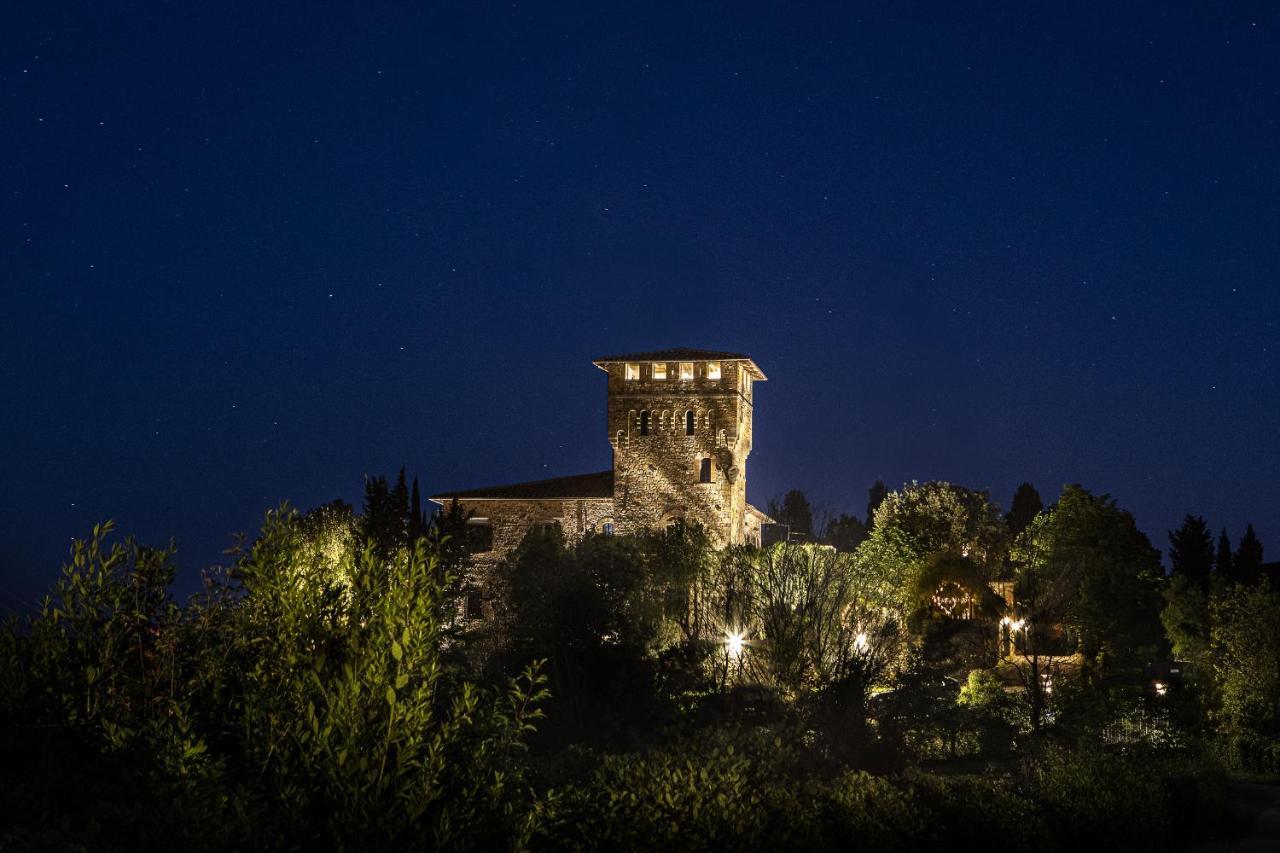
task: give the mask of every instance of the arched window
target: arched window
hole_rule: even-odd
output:
[[[639,431],[641,436],[648,436],[650,431],[650,420],[651,416],[649,410],[642,410],[640,413],[640,424]]]
[[[687,410],[685,417],[685,435],[695,435],[696,420],[694,410]]]
[[[623,446],[624,440],[624,433],[622,430],[618,430],[616,434],[616,445],[619,449]]]
[[[705,457],[700,460],[699,479],[699,483],[712,483],[712,461],[709,457]]]

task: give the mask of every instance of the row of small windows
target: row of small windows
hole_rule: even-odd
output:
[[[651,434],[653,423],[652,413],[648,410],[642,410],[639,414],[639,434],[642,436],[647,436]],[[689,410],[685,412],[684,421],[684,434],[691,436],[696,433],[697,421],[697,416],[693,410]]]
[[[677,366],[677,375],[680,381],[693,381],[696,377],[695,362],[679,362]],[[669,364],[664,362],[658,362],[650,364],[650,378],[659,381],[667,380],[669,375]],[[722,375],[720,362],[703,362],[703,378],[710,380],[720,380]],[[624,375],[626,380],[631,381],[641,379],[641,363],[626,363]]]

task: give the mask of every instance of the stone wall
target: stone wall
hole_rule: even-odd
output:
[[[613,517],[613,500],[606,498],[517,500],[472,499],[462,498],[457,501],[464,512],[472,514],[472,520],[488,519],[492,532],[492,549],[486,552],[473,554],[472,562],[478,568],[488,568],[500,561],[505,554],[519,545],[528,531],[544,524],[557,523],[569,542],[577,541],[589,530],[599,531],[602,523]]]
[[[676,518],[704,525],[718,545],[743,543],[746,508],[746,463],[751,447],[752,380],[741,362],[721,362],[722,377],[712,380],[705,376],[706,362],[696,362],[693,380],[678,379],[678,363],[670,363],[667,380],[653,380],[650,365],[642,365],[640,378],[626,380],[624,363],[608,364],[607,434],[614,449],[615,503],[619,533],[632,533],[644,528],[659,529]],[[702,459],[711,459],[711,483],[699,482]],[[687,412],[694,415],[693,435],[686,434]],[[642,421],[648,411],[648,435]]]

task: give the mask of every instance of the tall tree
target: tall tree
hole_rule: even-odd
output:
[[[395,486],[389,488],[386,477],[381,475],[366,478],[364,510],[360,530],[365,544],[372,546],[379,557],[385,560],[399,548],[408,545],[411,522],[410,495],[403,467],[399,473]]]
[[[774,517],[777,522],[788,525],[792,533],[798,533],[808,537],[813,534],[813,511],[810,503],[804,493],[797,489],[792,489],[785,494],[780,504],[775,500],[771,500],[769,504],[769,514]]]
[[[1031,633],[1049,629],[1056,623],[1072,630],[1089,673],[1106,659],[1135,664],[1147,661],[1161,641],[1159,582],[1162,575],[1159,553],[1136,525],[1130,513],[1120,510],[1108,496],[1095,496],[1078,485],[1067,486],[1054,508],[1040,515],[1021,536],[1014,554],[1018,572],[1018,601],[1036,603],[1026,614]]]
[[[823,542],[834,547],[841,552],[851,553],[867,538],[867,530],[862,521],[855,516],[846,514],[842,514],[828,523],[823,535]]]
[[[887,496],[888,492],[887,488],[882,480],[877,479],[869,489],[867,510],[865,518],[866,530],[871,531],[875,526],[875,518],[876,512]]]
[[[414,476],[412,483],[408,522],[408,542],[411,544],[427,534],[429,524],[426,514],[422,511],[418,476]]]
[[[1023,482],[1015,491],[1009,513],[1004,517],[1012,536],[1017,536],[1029,526],[1031,522],[1044,508],[1043,502],[1039,493],[1031,483]]]
[[[876,511],[876,524],[858,550],[856,556],[861,570],[878,579],[886,598],[896,600],[906,612],[914,607],[913,589],[915,578],[927,558],[941,550],[973,560],[989,580],[1003,563],[1008,541],[1007,532],[996,507],[990,502],[988,494],[944,482],[929,482],[907,486],[902,491],[889,494]]]
[[[1168,553],[1171,560],[1173,574],[1187,577],[1190,581],[1207,590],[1215,558],[1213,539],[1203,518],[1187,514],[1179,530],[1169,532],[1170,549]]]
[[[1258,538],[1251,524],[1249,524],[1236,552],[1233,560],[1234,578],[1239,584],[1252,585],[1258,580],[1264,556],[1262,544]]]
[[[1219,578],[1229,581],[1234,578],[1234,560],[1230,541],[1227,532],[1224,526],[1219,537],[1215,562],[1215,572]]]

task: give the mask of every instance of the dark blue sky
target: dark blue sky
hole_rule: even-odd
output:
[[[748,351],[771,378],[760,388],[748,492],[757,505],[793,486],[834,509],[862,513],[868,483],[942,478],[989,490],[1003,506],[1024,478],[1050,499],[1066,481],[1113,494],[1159,547],[1188,510],[1238,535],[1248,521],[1280,556],[1280,20],[1267,4],[1115,4],[1031,11],[1006,4],[717,5],[595,4],[63,4],[53,0],[6,11],[0,33],[0,367],[5,388],[0,413],[0,602],[30,601],[53,578],[70,539],[106,517],[152,542],[176,535],[187,568],[213,563],[231,530],[252,529],[264,509],[286,499],[304,508],[339,496],[358,504],[365,472],[417,471],[427,490],[605,469],[604,379],[589,359],[609,352],[686,345]]]

